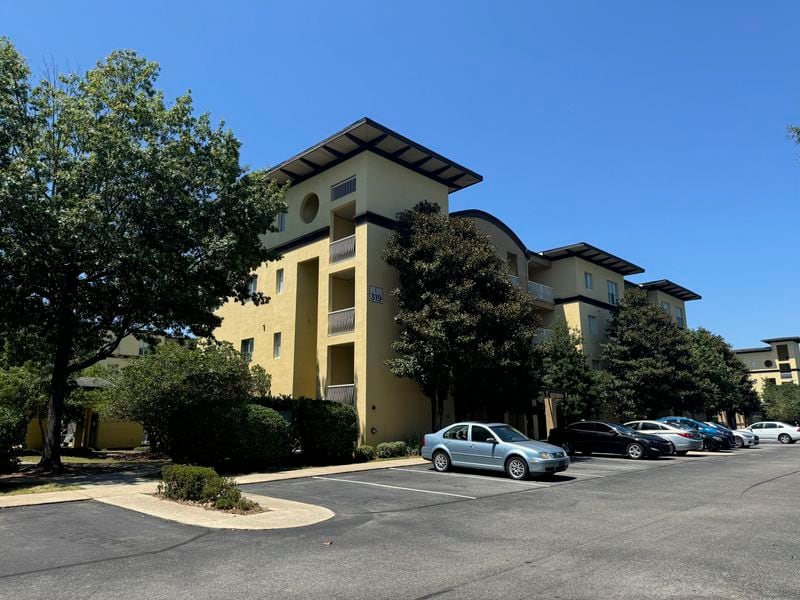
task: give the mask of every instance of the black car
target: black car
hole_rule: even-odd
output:
[[[582,421],[570,424],[563,428],[552,429],[549,434],[548,443],[562,447],[570,454],[580,452],[587,454],[594,452],[600,453],[621,454],[633,459],[638,459],[648,456],[672,455],[674,451],[673,443],[659,437],[640,433],[619,423],[597,421]]]

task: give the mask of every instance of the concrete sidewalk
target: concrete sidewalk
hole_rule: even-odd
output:
[[[321,522],[336,515],[325,507],[246,493],[245,496],[261,505],[265,512],[249,515],[237,515],[160,499],[155,496],[158,481],[120,483],[116,480],[112,482],[82,483],[79,489],[8,496],[0,496],[0,509],[4,508],[92,500],[165,519],[207,528],[246,529],[274,529],[305,526]],[[306,468],[268,473],[253,473],[233,478],[240,484],[248,484],[374,470],[402,466],[413,466],[427,463],[423,459],[416,457],[353,464]]]

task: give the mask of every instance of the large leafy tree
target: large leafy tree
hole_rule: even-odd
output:
[[[765,386],[762,393],[764,404],[764,411],[767,418],[792,423],[796,423],[800,422],[800,386],[794,383],[776,384],[773,382],[768,382]]]
[[[564,318],[558,318],[553,325],[551,334],[542,345],[543,360],[542,371],[542,383],[545,388],[563,391],[565,396],[560,408],[567,420],[578,418],[589,418],[595,415],[599,407],[602,395],[602,385],[595,371],[588,366],[586,358],[579,348],[582,342],[580,335],[570,330]]]
[[[746,367],[736,356],[731,346],[722,337],[702,328],[688,332],[695,376],[699,396],[698,403],[709,416],[722,412],[726,414],[726,420],[732,423],[734,412],[749,414],[758,408],[759,400]]]
[[[41,467],[60,467],[59,444],[64,399],[70,377],[113,353],[122,338],[132,334],[147,340],[171,331],[189,329],[199,336],[209,334],[220,321],[213,311],[228,297],[265,301],[263,295],[250,296],[246,287],[250,271],[273,256],[259,241],[258,234],[269,230],[277,213],[283,209],[282,191],[261,172],[248,173],[239,163],[239,143],[230,131],[212,124],[208,115],[195,116],[188,92],[169,105],[155,85],[159,67],[129,51],[115,52],[83,75],[70,74],[32,84],[26,63],[7,39],[0,38],[0,319],[0,329],[37,337],[46,347],[51,377],[48,394],[48,425]]]
[[[620,417],[652,417],[664,412],[696,411],[698,407],[698,394],[694,376],[688,335],[659,307],[650,303],[642,290],[629,289],[614,314],[608,328],[608,341],[604,349],[604,359],[612,379],[612,407]]]
[[[399,337],[391,346],[397,355],[387,362],[394,375],[413,379],[431,402],[432,429],[437,429],[441,424],[445,400],[453,394],[457,415],[494,414],[530,403],[537,382],[531,368],[535,362],[534,338],[538,324],[533,298],[511,287],[506,269],[489,240],[467,219],[451,219],[442,214],[438,205],[422,202],[412,210],[402,213],[396,230],[387,243],[384,256],[388,264],[397,268],[399,283],[393,293],[397,296]]]

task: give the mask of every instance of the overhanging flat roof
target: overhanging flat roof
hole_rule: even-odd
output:
[[[658,290],[684,301],[693,301],[703,299],[700,295],[667,279],[663,279],[655,281],[638,284],[641,288],[648,290]]]
[[[643,273],[644,269],[632,263],[584,242],[574,244],[544,251],[540,254],[553,261],[571,257],[578,257],[613,271],[625,276],[634,274]]]
[[[296,184],[316,175],[364,151],[369,151],[444,185],[453,193],[483,180],[482,176],[368,118],[364,117],[340,131],[269,170],[268,174],[282,184],[288,181]]]
[[[769,344],[783,342],[795,342],[800,343],[800,337],[780,337],[776,338],[772,338],[760,340],[763,342]]]
[[[761,348],[750,348],[734,349],[733,352],[739,354],[750,353],[769,352],[772,350],[771,347],[763,347]]]

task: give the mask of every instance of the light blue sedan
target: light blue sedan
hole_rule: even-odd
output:
[[[571,461],[562,448],[547,443],[532,440],[508,424],[497,423],[460,422],[446,427],[435,433],[425,435],[421,452],[423,458],[432,462],[435,470],[441,472],[448,471],[452,466],[505,471],[510,478],[517,480],[526,479],[530,474],[543,475],[550,475],[566,470]]]

